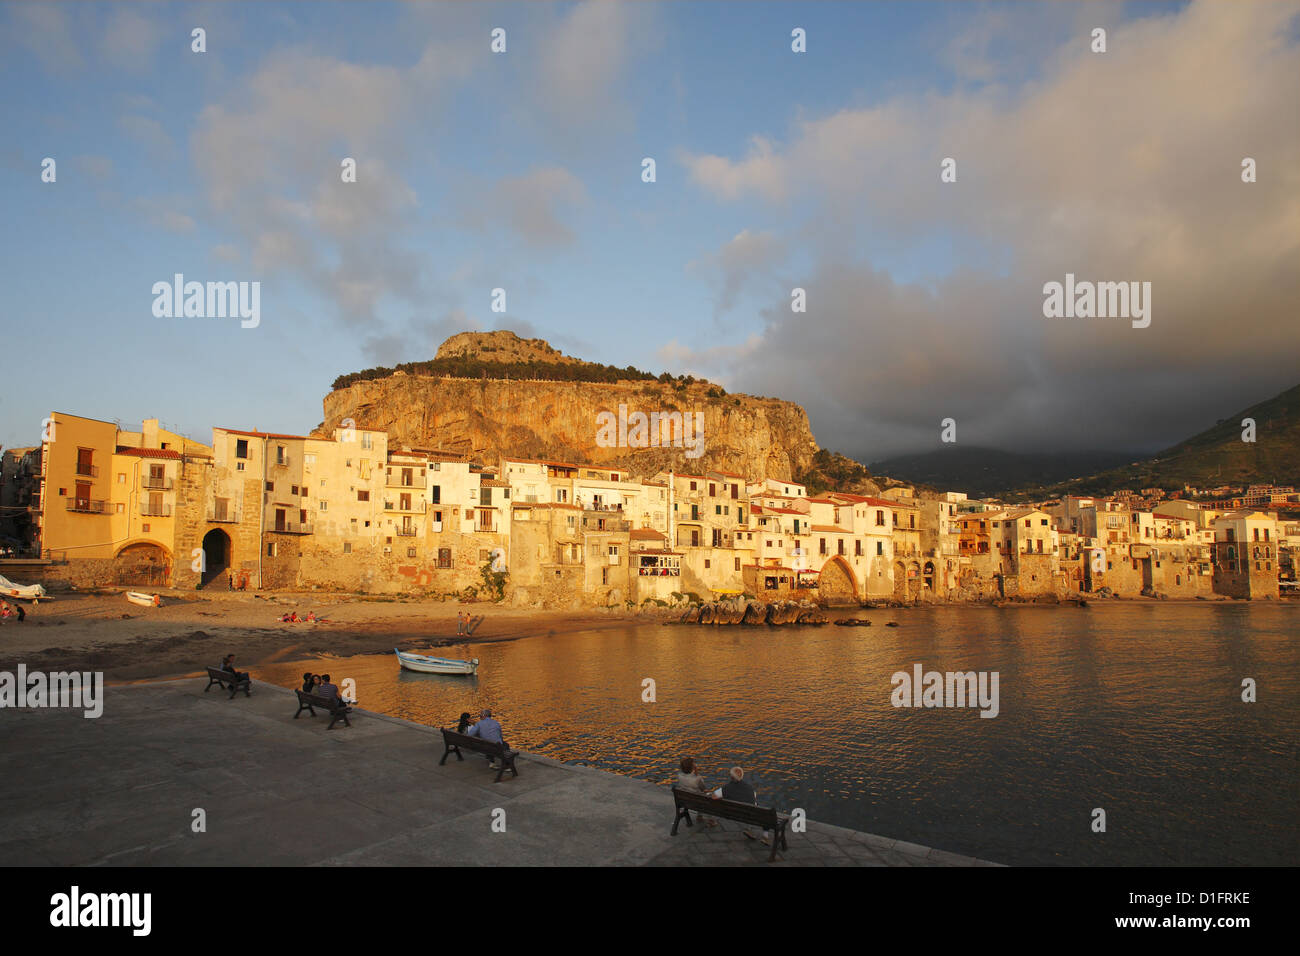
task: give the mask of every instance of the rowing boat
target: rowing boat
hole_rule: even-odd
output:
[[[479,663],[479,659],[462,660],[442,658],[403,652],[395,648],[394,651],[402,668],[413,671],[423,673],[472,675],[476,672]]]
[[[128,601],[136,605],[152,607],[160,606],[160,599],[158,595],[148,594],[141,592],[128,591],[125,595]]]
[[[36,604],[46,596],[46,592],[43,586],[39,584],[26,586],[19,585],[0,575],[0,596],[11,599],[29,600]]]

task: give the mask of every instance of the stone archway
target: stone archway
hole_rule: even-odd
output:
[[[902,602],[907,601],[908,590],[907,567],[900,561],[894,562],[893,581],[893,596],[895,600]]]
[[[858,586],[855,574],[845,559],[837,555],[828,560],[820,570],[819,591],[822,604],[856,604],[858,600]]]
[[[233,566],[232,543],[227,533],[220,529],[212,529],[205,534],[202,541],[202,547],[204,559],[204,568],[199,587],[205,587],[210,583],[225,578],[227,569]]]
[[[124,546],[114,558],[114,574],[116,583],[121,586],[150,587],[168,587],[171,571],[171,561],[169,552],[161,545],[150,542],[136,542]]]
[[[908,566],[906,574],[908,600],[918,600],[922,591],[922,582],[920,565],[916,561],[912,561]]]
[[[935,576],[936,572],[934,563],[928,560],[923,567],[923,585],[926,592],[934,592],[936,588]]]

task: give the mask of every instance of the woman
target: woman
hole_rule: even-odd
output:
[[[679,771],[675,785],[677,788],[704,795],[710,792],[702,777],[698,772],[693,758],[685,757],[680,762]],[[702,814],[698,814],[701,821],[708,827],[714,827],[718,825],[716,820]]]
[[[302,692],[310,694],[314,692],[318,678],[309,672],[304,672],[303,678]]]
[[[457,733],[462,734],[466,734],[472,722],[471,716],[469,712],[462,712],[459,718],[457,728]]]

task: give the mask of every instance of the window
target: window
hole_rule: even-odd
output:
[[[697,489],[697,483],[694,481],[689,481],[689,489],[693,491]]]
[[[285,446],[281,445],[277,445],[276,458],[276,464],[281,465],[287,464],[287,459]]]
[[[876,510],[876,518],[875,522],[876,526],[885,526],[884,514],[883,510]],[[984,524],[981,522],[981,526]]]
[[[734,559],[734,570],[738,572],[741,570],[741,559],[738,557]]]
[[[452,568],[451,548],[438,548],[437,568]]]
[[[710,559],[705,559],[704,564],[705,569],[709,569],[711,567],[711,563]]]
[[[245,462],[239,460],[236,464],[236,471],[245,471]]]
[[[357,500],[360,502],[368,502],[370,499],[370,494],[369,490],[357,490]]]
[[[368,450],[372,448],[372,436],[368,433],[362,433],[361,447],[365,450]]]
[[[433,471],[440,471],[441,467],[441,462],[433,462],[431,467]]]
[[[845,543],[843,539],[838,539],[838,553],[841,557],[845,554]]]
[[[145,522],[142,526],[142,533],[150,533],[150,524]],[[1258,569],[1258,562],[1257,567]]]
[[[323,512],[327,510],[327,501],[321,500],[319,504],[320,506],[319,510]]]
[[[265,481],[265,487],[267,491],[274,491],[274,481]]]
[[[876,553],[879,556],[883,555],[883,542],[876,541],[877,549]]]
[[[270,542],[267,546],[267,553],[266,551],[268,557],[276,557],[276,542]]]
[[[245,439],[236,439],[236,458],[241,459],[248,459],[248,441]]]
[[[351,542],[343,542],[343,554],[351,554]]]
[[[124,484],[126,480],[126,473],[119,473],[117,477],[118,484]]]
[[[417,555],[417,549],[414,547],[409,547],[407,550],[407,558],[415,558]]]
[[[855,556],[862,556],[863,553],[862,548],[862,542],[859,538],[855,542]]]
[[[125,508],[125,504],[118,502],[115,506],[115,512],[119,514],[124,513]]]

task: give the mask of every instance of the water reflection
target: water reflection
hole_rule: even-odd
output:
[[[452,725],[461,711],[492,707],[512,745],[662,783],[670,780],[678,757],[689,753],[718,783],[733,762],[746,767],[764,802],[803,808],[815,819],[1011,863],[1134,864],[1293,864],[1297,856],[1297,732],[1300,728],[1300,655],[1293,637],[1299,609],[1286,606],[1134,606],[1075,609],[944,609],[870,613],[873,628],[735,629],[647,626],[466,646],[454,655],[481,659],[476,677],[401,672],[393,654],[268,665],[257,676],[293,687],[307,667],[355,680],[362,706],[431,725]],[[977,710],[897,709],[890,705],[891,675],[916,663],[937,671],[995,670],[1000,673],[1000,716],[981,720]],[[1240,680],[1250,675],[1261,683],[1258,704],[1240,702]],[[1091,809],[1107,809],[1109,833],[1090,833]],[[642,702],[642,679],[656,681],[657,702]]]

